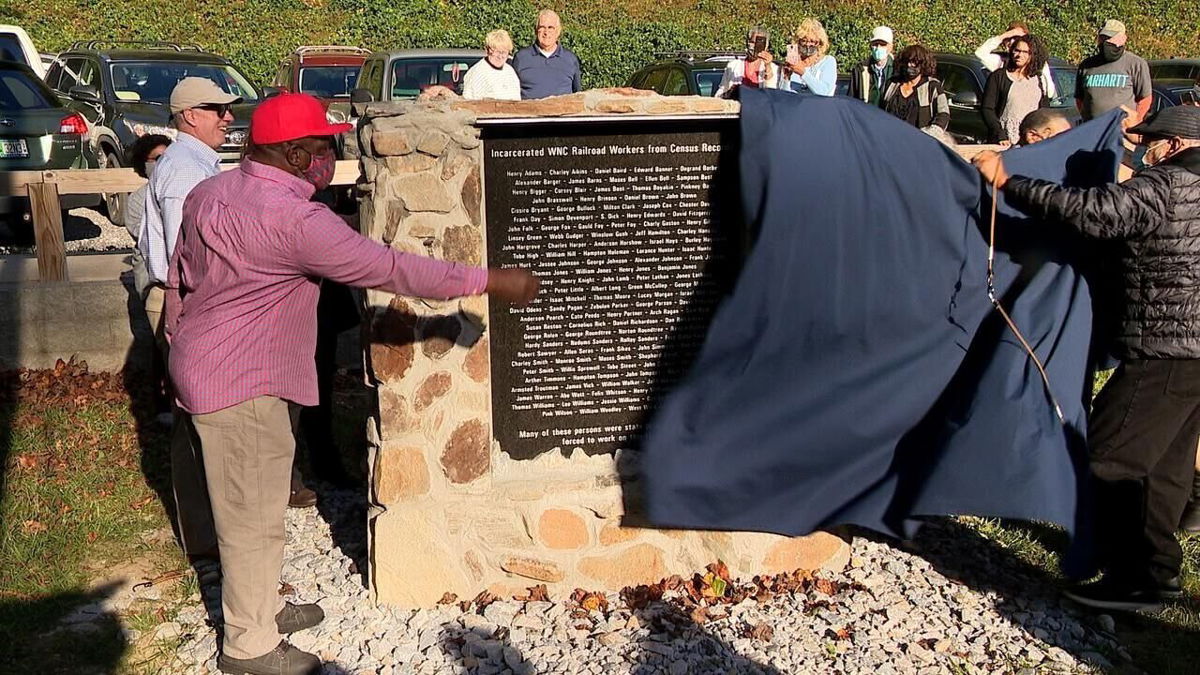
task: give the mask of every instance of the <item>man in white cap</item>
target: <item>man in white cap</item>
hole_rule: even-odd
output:
[[[1089,120],[1121,106],[1137,111],[1130,115],[1130,124],[1137,124],[1148,114],[1152,101],[1152,86],[1149,66],[1143,58],[1126,50],[1127,36],[1125,25],[1121,21],[1109,19],[1100,30],[1097,39],[1097,53],[1087,58],[1079,65],[1075,96],[1078,108],[1084,120]]]
[[[142,226],[137,245],[145,261],[151,286],[146,292],[145,308],[165,361],[169,361],[169,349],[163,322],[165,289],[168,278],[168,264],[181,227],[183,202],[194,187],[203,180],[219,173],[219,157],[215,150],[225,142],[225,130],[233,119],[230,106],[242,98],[224,91],[214,82],[206,78],[190,77],[180,81],[173,90],[169,102],[173,125],[179,132],[176,139],[159,158],[148,185]],[[185,553],[194,560],[216,557],[217,542],[197,444],[193,442],[186,415],[176,410],[171,435],[171,473],[179,534]]]
[[[892,28],[885,26],[878,26],[873,30],[869,44],[870,55],[866,60],[855,67],[851,75],[849,86],[849,95],[874,105],[881,105],[882,95],[893,75],[894,63],[894,34]]]

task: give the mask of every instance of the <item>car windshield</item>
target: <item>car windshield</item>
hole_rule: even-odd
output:
[[[52,103],[46,92],[39,82],[28,76],[25,72],[14,69],[0,69],[0,111],[23,110],[58,107],[56,102]]]
[[[1052,106],[1059,107],[1065,107],[1074,105],[1074,99],[1076,83],[1077,70],[1073,68],[1051,68],[1051,73],[1057,92],[1057,97],[1051,101]]]
[[[703,71],[698,70],[693,73],[697,87],[700,96],[713,96],[718,88],[723,76],[723,70]]]
[[[321,98],[349,98],[351,90],[355,88],[360,66],[325,66],[306,66],[300,69],[299,91]]]
[[[258,100],[258,91],[232,66],[220,64],[203,64],[169,61],[147,61],[143,62],[117,62],[110,65],[113,86],[118,100],[150,102],[168,104],[171,93],[177,83],[187,77],[199,77],[212,80],[224,91],[240,97],[249,103]]]
[[[423,59],[400,59],[392,63],[392,99],[416,98],[423,90],[435,85],[445,86],[460,94],[462,78],[475,59],[467,58],[427,58]]]

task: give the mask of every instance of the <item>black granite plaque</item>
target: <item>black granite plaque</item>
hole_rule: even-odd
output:
[[[687,371],[699,348],[716,305],[728,290],[743,253],[745,236],[737,222],[736,122],[712,119],[693,121],[633,121],[600,126],[581,123],[484,129],[484,175],[489,265],[531,268],[542,280],[541,295],[530,307],[518,309],[493,303],[490,318],[494,434],[504,451],[516,458],[529,458],[556,448],[598,453],[636,446],[644,421],[658,399]]]

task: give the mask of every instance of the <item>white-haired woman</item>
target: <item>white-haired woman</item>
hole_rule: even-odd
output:
[[[513,49],[513,42],[508,32],[502,29],[496,29],[485,36],[485,57],[468,69],[463,81],[462,96],[467,99],[487,99],[520,100],[521,94],[518,75],[508,61]]]
[[[832,96],[836,93],[837,75],[837,66],[835,58],[828,54],[830,42],[826,30],[818,20],[810,17],[803,20],[793,33],[791,42],[788,46],[786,60],[781,72],[780,89],[798,92],[808,92],[824,96]]]

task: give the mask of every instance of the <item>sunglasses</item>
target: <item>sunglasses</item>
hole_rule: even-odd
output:
[[[232,104],[203,104],[194,108],[213,112],[217,114],[217,116],[222,118],[232,111]]]

